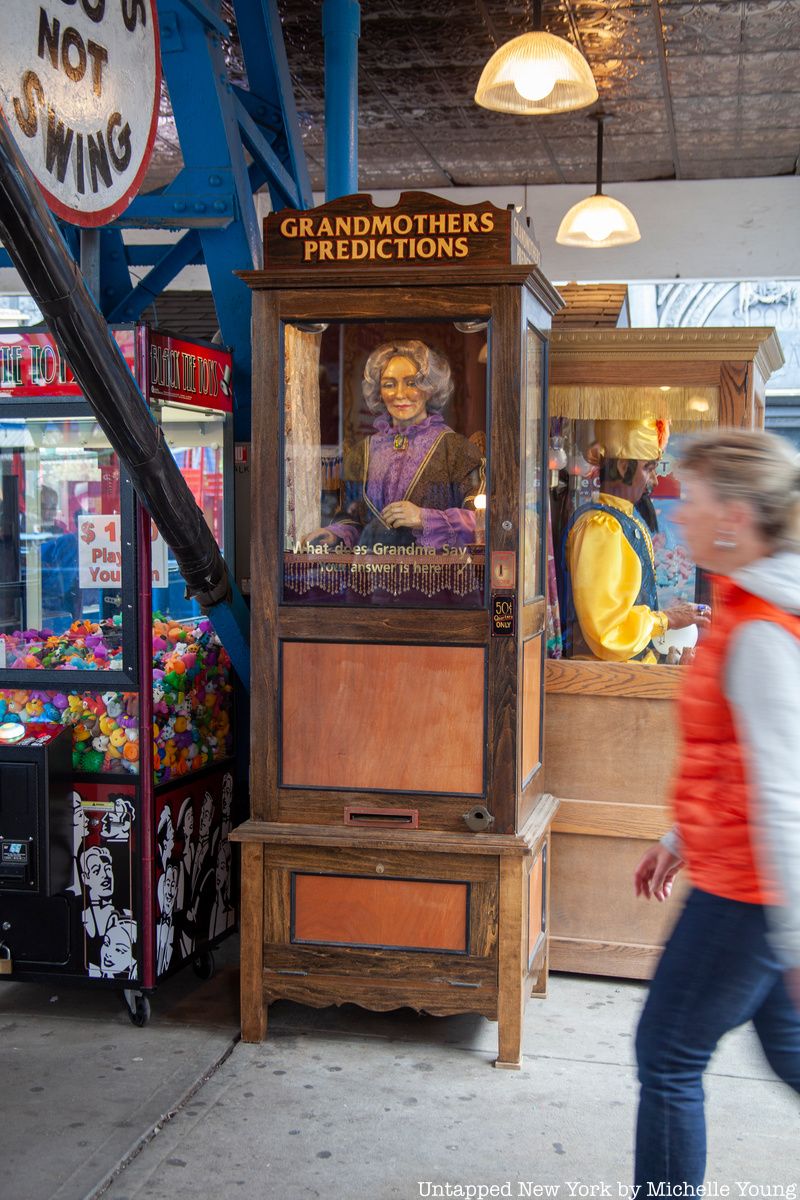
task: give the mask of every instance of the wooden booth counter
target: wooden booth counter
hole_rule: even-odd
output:
[[[242,1030],[246,1041],[264,1037],[268,1003],[282,997],[317,1006],[350,1001],[375,1010],[410,1006],[436,1014],[476,1012],[499,1021],[499,1066],[519,1067],[524,1001],[546,987],[550,827],[558,802],[542,788],[542,700],[546,606],[545,471],[546,334],[560,299],[537,268],[538,250],[514,213],[485,204],[467,208],[423,193],[409,193],[393,208],[376,208],[367,195],[343,198],[306,213],[278,212],[265,222],[265,270],[246,274],[254,301],[254,369],[252,583],[253,664],[251,793],[253,818],[231,836],[242,844]]]
[[[553,969],[632,978],[649,978],[679,906],[648,903],[634,897],[633,871],[645,848],[670,828],[668,792],[676,751],[674,704],[682,672],[679,666],[562,658],[546,661],[545,788],[562,801],[553,828],[553,857],[550,964]],[[783,362],[774,330],[726,329],[626,329],[555,332],[551,334],[550,384],[551,416],[564,424],[633,414],[637,403],[655,415],[671,418],[677,433],[715,426],[763,427],[765,381]],[[697,599],[708,598],[701,578],[695,582]],[[675,896],[686,886],[679,875]]]

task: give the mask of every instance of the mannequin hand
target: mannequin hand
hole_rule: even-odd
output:
[[[339,540],[338,535],[326,527],[321,527],[304,536],[301,540],[301,544],[309,543],[313,545],[325,545],[334,546]]]
[[[682,860],[673,854],[660,842],[646,852],[637,866],[634,877],[635,894],[646,899],[653,898],[661,903],[669,897],[675,876],[684,864]]]
[[[672,646],[667,652],[666,665],[679,665],[683,666],[690,665],[694,660],[696,651],[694,647],[685,647],[682,651]]]
[[[381,516],[389,526],[395,528],[404,527],[415,530],[422,530],[422,509],[408,501],[399,501],[388,504],[382,511]]]
[[[695,623],[701,629],[709,627],[711,623],[711,613],[707,606],[679,602],[664,611],[668,621],[668,628],[675,629],[684,628]]]

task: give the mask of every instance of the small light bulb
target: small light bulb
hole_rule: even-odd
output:
[[[514,80],[514,85],[518,93],[524,98],[530,101],[539,101],[550,95],[558,81],[558,68],[556,64],[548,61],[533,61],[529,59],[518,64]]]
[[[486,495],[482,493],[475,495],[474,502],[474,506],[476,510],[485,510],[486,506]]]
[[[613,232],[620,232],[624,230],[624,225],[619,216],[613,209],[601,203],[593,204],[581,213],[574,227],[575,231],[584,233],[592,242],[604,242]]]

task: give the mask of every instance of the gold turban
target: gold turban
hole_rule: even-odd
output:
[[[660,459],[669,437],[669,421],[653,418],[646,418],[639,420],[608,420],[596,423],[597,440],[605,458],[651,461]]]

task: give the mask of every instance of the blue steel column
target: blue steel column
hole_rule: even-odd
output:
[[[358,144],[357,127],[358,105],[358,41],[360,34],[360,0],[324,0],[322,17],[325,46],[325,72],[326,200],[358,192]]]

